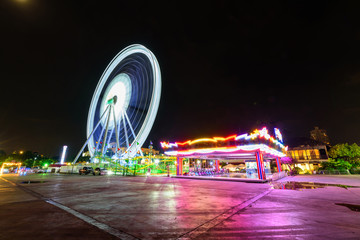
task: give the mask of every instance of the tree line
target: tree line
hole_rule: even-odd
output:
[[[23,167],[24,166],[32,168],[30,167],[42,167],[46,165],[47,164],[48,165],[56,163],[58,161],[54,158],[50,158],[46,156],[30,151],[18,152],[14,152],[10,154],[7,154],[4,150],[0,150],[0,166],[5,162],[21,162]]]
[[[331,147],[328,152],[329,160],[321,163],[319,170],[323,170],[334,171],[334,170],[341,171],[348,171],[351,173],[360,173],[360,147],[356,143],[350,144],[346,143],[342,143]],[[283,164],[286,164],[292,172],[296,173],[299,170],[295,166],[297,160],[287,156],[281,159]]]

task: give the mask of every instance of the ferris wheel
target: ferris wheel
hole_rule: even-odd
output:
[[[73,162],[76,162],[87,145],[91,157],[98,156],[106,156],[117,159],[129,158],[138,155],[142,155],[141,148],[147,137],[153,125],[158,110],[161,93],[161,77],[160,68],[157,59],[151,51],[142,45],[136,44],[127,47],[118,53],[106,68],[99,81],[93,96],[90,106],[87,122],[87,140]]]

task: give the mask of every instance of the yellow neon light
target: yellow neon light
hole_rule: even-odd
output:
[[[4,174],[3,173],[3,170],[5,166],[14,166],[14,165],[18,166],[18,167],[20,171],[20,168],[22,164],[23,163],[3,163],[1,168],[0,171],[0,175]],[[19,174],[19,171],[18,172]]]
[[[189,144],[190,145],[200,142],[213,142],[215,143],[219,141],[226,141],[231,139],[235,139],[237,135],[233,135],[225,138],[223,137],[204,138],[198,139],[192,141],[190,140],[187,141],[182,143],[178,142],[176,142],[176,144],[181,145]]]
[[[233,135],[226,138],[220,137],[209,138],[205,138],[197,139],[192,141],[190,140],[183,142],[177,142],[173,143],[165,142],[160,142],[162,148],[169,148],[181,146],[188,145],[186,144],[190,145],[201,142],[211,142],[215,143],[219,141],[226,141],[232,139],[237,140],[237,138],[242,139],[250,140],[254,140],[257,138],[263,138],[275,144],[282,149],[286,151],[286,147],[280,142],[268,133],[267,127],[263,127],[261,130],[257,129],[256,129],[250,134],[249,135],[245,134],[237,136],[238,135]]]
[[[190,145],[200,142],[217,142],[217,140],[208,138],[201,138],[203,139],[198,139],[190,142],[189,145]]]

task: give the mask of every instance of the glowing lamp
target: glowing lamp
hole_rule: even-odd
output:
[[[65,146],[64,144],[63,149],[62,155],[60,163],[63,164],[64,164],[65,157],[67,148],[66,144]]]

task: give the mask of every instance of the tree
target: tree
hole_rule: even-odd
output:
[[[5,151],[4,150],[0,150],[0,160],[2,160],[6,159],[6,155],[7,156]]]
[[[44,159],[39,160],[39,164],[40,166],[44,166],[47,165],[47,166],[51,164],[55,164],[56,162],[56,160],[48,158],[44,158]]]
[[[34,161],[36,160],[32,159],[27,159],[23,161],[23,165],[27,166],[25,167],[30,167],[30,168],[34,166]]]
[[[2,163],[6,160],[7,156],[5,151],[4,150],[0,150],[0,167]]]
[[[282,164],[286,164],[290,170],[290,172],[296,172],[295,169],[295,163],[296,163],[298,162],[294,159],[290,157],[286,156],[286,157],[281,158],[281,162]]]
[[[349,162],[342,159],[338,159],[334,160],[335,159],[330,159],[329,161],[325,162],[322,163],[322,165],[321,169],[326,170],[348,170],[352,168],[352,164]]]
[[[34,159],[34,155],[32,151],[26,151],[22,154],[21,159],[23,160]]]
[[[331,159],[335,161],[339,161],[341,160],[346,161],[351,164],[351,168],[355,168],[360,166],[360,147],[355,143],[351,145],[347,144],[349,143],[345,143],[343,144],[338,144],[332,147],[329,151],[329,155]],[[339,166],[339,164],[337,165],[335,164],[334,166]]]

